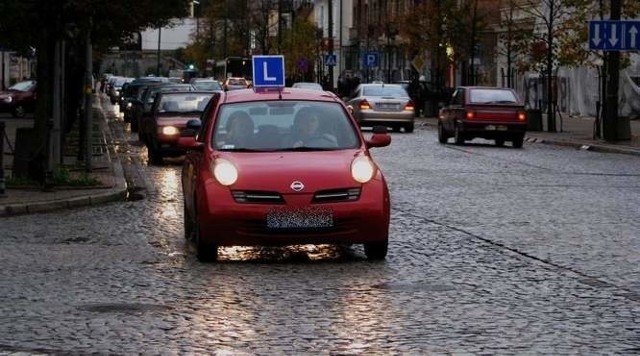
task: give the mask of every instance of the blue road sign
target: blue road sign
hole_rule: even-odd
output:
[[[326,54],[324,57],[324,62],[326,66],[334,66],[336,65],[337,59],[335,54]]]
[[[640,20],[595,20],[589,22],[589,50],[616,51],[635,51],[640,50]]]
[[[376,52],[368,52],[364,54],[363,63],[364,61],[364,66],[368,68],[378,67],[378,53]]]
[[[257,88],[274,87],[285,87],[285,81],[284,56],[280,55],[252,55],[253,73],[253,86]]]

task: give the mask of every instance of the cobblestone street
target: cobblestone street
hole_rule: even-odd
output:
[[[144,199],[49,213],[0,218],[0,316],[0,355],[27,354],[214,354],[223,355],[288,354],[366,355],[387,354],[423,355],[428,354],[640,354],[640,218],[640,167],[638,157],[527,143],[522,150],[483,144],[481,139],[464,146],[439,145],[433,126],[418,126],[413,134],[394,133],[391,146],[373,151],[386,176],[391,190],[392,212],[389,254],[385,262],[367,262],[360,246],[296,246],[285,248],[224,248],[218,264],[200,264],[183,236],[179,159],[160,166],[147,165],[146,151],[119,121],[112,121],[111,128],[128,175],[142,190]]]

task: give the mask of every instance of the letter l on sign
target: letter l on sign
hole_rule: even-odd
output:
[[[263,68],[264,80],[267,81],[274,81],[278,78],[274,77],[269,77],[267,71],[268,65],[267,67],[267,62],[263,62]]]

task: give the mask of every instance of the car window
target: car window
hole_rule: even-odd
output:
[[[212,97],[207,104],[203,112],[200,117],[201,125],[200,130],[196,137],[196,141],[205,143],[206,137],[205,133],[208,127],[208,122],[210,121],[214,111],[217,107],[218,103],[220,99],[220,94],[213,94]]]
[[[451,100],[451,104],[454,105],[463,105],[464,103],[464,93],[465,93],[464,89],[460,88],[453,93]]]
[[[408,97],[407,92],[400,86],[381,85],[379,86],[367,86],[363,88],[363,96],[381,96]]]
[[[470,103],[517,103],[518,99],[513,92],[509,90],[499,89],[493,89],[490,88],[486,89],[471,89],[470,94]]]
[[[202,112],[206,106],[212,95],[213,94],[197,94],[191,93],[184,95],[164,95],[159,98],[158,109],[158,114],[166,114]]]
[[[17,83],[7,89],[19,91],[26,91],[24,92],[31,90],[32,87],[35,86],[36,81],[23,81]]]
[[[329,150],[353,148],[358,147],[360,143],[357,131],[343,107],[337,103],[302,101],[266,101],[228,104],[222,105],[214,126],[212,141],[214,149],[225,150],[249,150],[272,151],[307,150]],[[310,115],[316,119],[313,132],[304,131],[299,128]],[[234,127],[241,127],[243,132],[234,132]],[[243,121],[243,125],[235,125],[233,121]],[[247,123],[247,116],[251,122]]]

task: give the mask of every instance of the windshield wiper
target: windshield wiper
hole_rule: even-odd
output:
[[[292,152],[299,151],[303,152],[310,151],[330,151],[340,149],[337,147],[319,147],[300,146],[300,147],[279,148],[278,151],[283,151]]]

